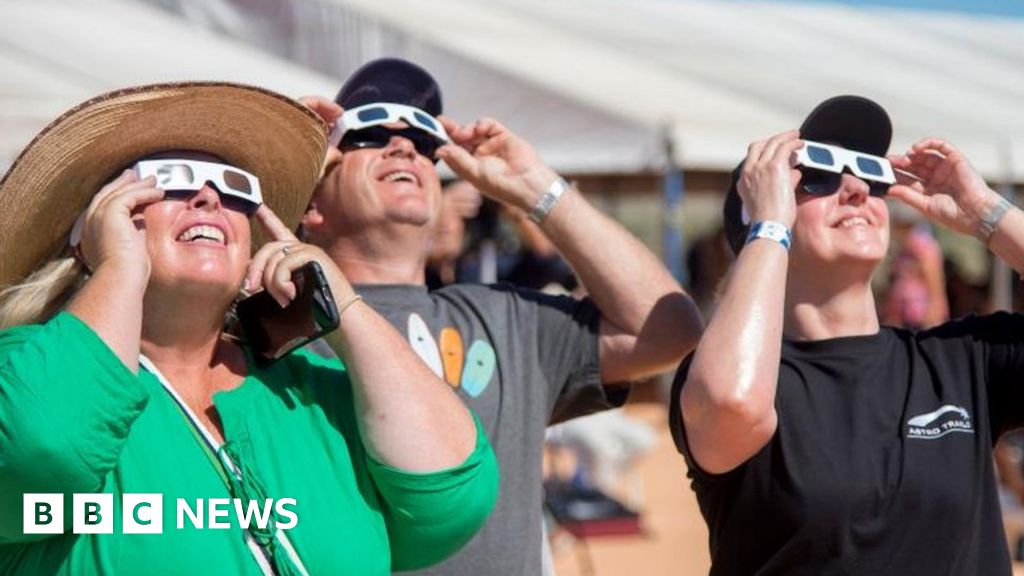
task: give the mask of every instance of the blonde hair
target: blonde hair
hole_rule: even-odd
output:
[[[73,255],[70,248],[66,248],[57,257],[52,259],[19,283],[7,287],[0,291],[0,328],[45,322],[57,314],[83,285],[89,276],[87,270]]]

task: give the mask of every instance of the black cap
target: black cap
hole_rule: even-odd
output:
[[[884,156],[887,152],[892,138],[892,126],[889,116],[881,106],[873,101],[860,96],[844,95],[827,99],[814,108],[800,126],[800,139],[836,144],[845,148],[878,156]],[[724,226],[727,239],[734,253],[738,254],[745,242],[750,223],[743,221],[741,200],[736,189],[743,163],[741,162],[732,173],[731,182],[723,208]]]
[[[367,104],[384,102],[413,106],[422,110],[435,117],[442,113],[442,100],[440,88],[434,78],[424,69],[410,62],[396,58],[382,58],[365,64],[353,73],[340,89],[334,101],[347,110]]]
[[[892,124],[886,111],[878,104],[866,98],[858,96],[845,95],[831,98],[819,104],[806,118],[800,128],[800,138],[819,142],[834,143],[844,148],[878,156],[885,156],[890,144],[892,135]]]

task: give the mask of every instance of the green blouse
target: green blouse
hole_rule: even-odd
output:
[[[176,500],[184,497],[195,511],[196,500],[233,497],[171,397],[151,373],[132,374],[90,328],[67,312],[46,323],[0,331],[0,574],[260,574],[233,511],[218,520],[231,522],[231,529],[195,529],[186,514],[182,529],[177,528]],[[238,388],[214,394],[214,403],[223,425],[224,435],[240,465],[259,480],[268,499],[293,498],[298,524],[285,532],[310,574],[379,574],[431,565],[456,552],[482,526],[497,497],[498,473],[495,457],[478,422],[477,447],[461,466],[430,473],[412,473],[386,466],[367,455],[356,423],[351,386],[343,365],[301,350],[263,370],[250,363],[248,376]],[[113,493],[113,534],[71,534],[72,493]],[[25,493],[64,493],[64,534],[23,535],[23,497]],[[163,494],[163,534],[122,534],[121,495],[125,493]]]

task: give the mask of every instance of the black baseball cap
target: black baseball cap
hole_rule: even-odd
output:
[[[441,114],[443,110],[441,90],[434,78],[423,68],[406,60],[395,58],[382,58],[368,62],[354,72],[343,85],[334,100],[346,110],[367,104],[378,103],[389,103],[402,104],[416,107],[435,117]]]
[[[871,100],[860,96],[843,95],[830,98],[817,105],[805,119],[800,128],[800,139],[836,144],[847,149],[884,157],[891,143],[892,131],[891,120],[883,107]],[[732,172],[730,185],[723,208],[724,226],[727,239],[734,253],[738,254],[745,242],[749,229],[749,222],[745,222],[742,213],[742,202],[737,191],[737,182],[743,166],[742,161]]]

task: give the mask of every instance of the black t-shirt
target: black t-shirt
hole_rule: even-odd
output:
[[[709,527],[713,575],[754,574],[1011,574],[1011,567],[998,503],[991,448],[1001,433],[1023,424],[1024,409],[1024,315],[1001,313],[990,316],[972,317],[919,333],[883,327],[878,334],[810,342],[784,342],[775,404],[779,427],[770,442],[740,467],[715,476],[699,469],[689,452],[679,410],[679,396],[691,359],[682,364],[673,387],[670,423],[677,447],[684,455],[703,516]]]

